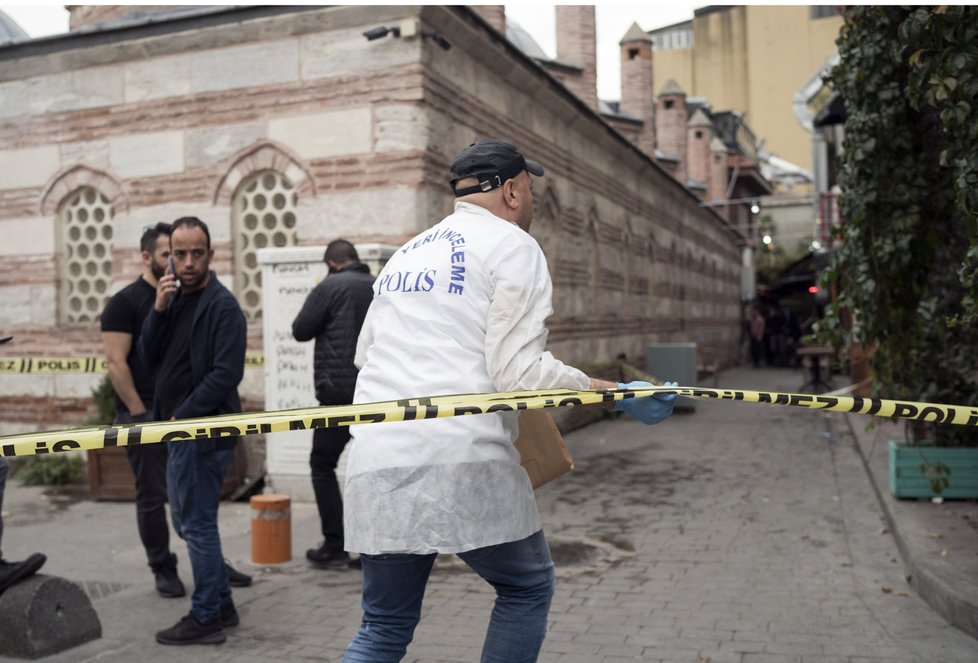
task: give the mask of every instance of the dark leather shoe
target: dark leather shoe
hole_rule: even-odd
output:
[[[317,568],[338,568],[347,566],[351,560],[349,554],[344,551],[333,552],[324,544],[318,548],[307,549],[306,558]]]
[[[215,644],[223,643],[226,639],[221,620],[219,618],[208,624],[201,624],[191,612],[183,618],[174,626],[156,633],[156,639],[159,644],[170,645]]]
[[[0,594],[11,586],[35,573],[42,567],[46,560],[46,555],[39,553],[33,553],[25,560],[18,562],[8,562],[0,559]]]
[[[229,628],[238,626],[240,623],[240,617],[233,602],[232,602],[221,608],[220,621],[223,628]]]
[[[225,560],[225,564],[228,574],[228,582],[231,587],[246,587],[251,585],[253,581],[252,576],[243,573],[235,569]]]
[[[185,587],[178,575],[175,568],[164,568],[155,572],[155,583],[156,589],[159,595],[165,598],[178,598],[186,595]]]

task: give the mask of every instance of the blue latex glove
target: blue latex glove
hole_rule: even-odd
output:
[[[630,398],[616,401],[614,405],[614,411],[624,411],[636,419],[647,425],[657,424],[664,420],[672,414],[674,401],[678,398],[676,393],[670,394],[658,394],[651,396]],[[629,388],[652,387],[652,383],[641,381],[634,381],[629,383],[618,383],[618,389]],[[677,382],[667,382],[662,386],[678,386]]]

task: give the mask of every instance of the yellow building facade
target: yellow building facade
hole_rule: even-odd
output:
[[[693,20],[652,31],[656,50],[653,57],[654,83],[658,89],[674,78],[690,97],[705,97],[714,109],[740,111],[759,137],[765,139],[767,152],[812,170],[812,138],[798,123],[792,111],[792,96],[835,50],[842,19],[830,6],[795,6],[713,6],[697,9]]]

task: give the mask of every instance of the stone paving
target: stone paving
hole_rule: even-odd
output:
[[[566,436],[577,466],[574,472],[538,490],[538,502],[558,565],[558,590],[551,613],[551,628],[540,659],[544,663],[623,663],[627,661],[682,663],[968,663],[978,660],[978,642],[943,622],[906,584],[895,548],[842,415],[762,405],[697,401],[694,414],[680,414],[652,429],[625,418],[605,421]],[[37,548],[50,555],[45,571],[77,581],[90,593],[102,622],[104,638],[48,659],[57,662],[106,661],[337,661],[356,629],[359,617],[359,573],[351,570],[316,571],[301,561],[305,548],[317,542],[314,505],[296,503],[293,510],[294,561],[275,569],[249,566],[249,509],[245,504],[226,503],[220,508],[226,553],[238,567],[257,574],[254,586],[234,591],[242,622],[221,646],[176,648],[155,645],[153,631],[172,624],[189,609],[189,599],[167,600],[156,597],[138,544],[131,504],[53,502],[15,482],[8,489],[4,554],[14,560]],[[454,558],[440,559],[430,580],[422,621],[405,661],[444,663],[477,661],[492,602],[492,591]],[[721,386],[794,391],[802,381],[797,371],[744,369],[721,375]],[[183,578],[190,579],[185,550],[178,542]]]

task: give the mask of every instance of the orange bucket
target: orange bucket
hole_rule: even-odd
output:
[[[252,562],[259,564],[275,564],[287,562],[292,559],[291,542],[291,496],[280,494],[253,495],[250,499],[252,515],[251,523],[252,545]]]

